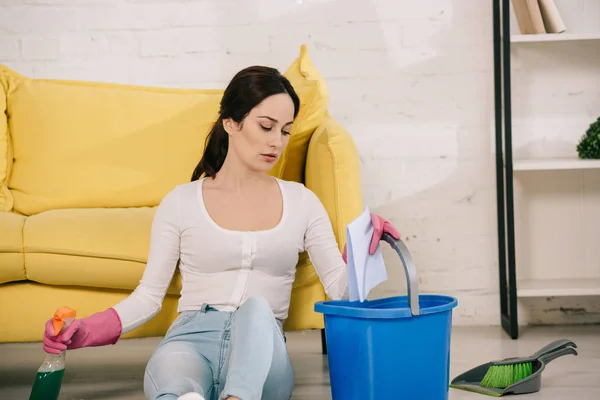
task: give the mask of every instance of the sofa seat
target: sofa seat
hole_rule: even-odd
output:
[[[10,282],[25,280],[26,276],[24,265],[23,250],[23,229],[26,219],[23,215],[10,212],[0,212],[0,284]]]
[[[137,286],[142,276],[148,256],[150,231],[156,207],[140,207],[138,208],[111,208],[57,209],[44,212],[28,217],[24,229],[25,263],[29,280],[50,285],[71,286],[132,290]],[[180,281],[178,273],[167,292],[171,294],[180,294]]]

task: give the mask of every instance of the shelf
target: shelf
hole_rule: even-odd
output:
[[[600,278],[594,278],[590,279],[565,279],[543,280],[519,280],[517,284],[517,293],[518,297],[542,297],[565,296],[591,296],[600,295]]]
[[[515,159],[513,162],[513,171],[553,170],[566,170],[589,169],[600,169],[600,160],[568,158],[551,158],[549,159],[523,159],[519,160]]]
[[[544,42],[570,41],[593,40],[600,40],[600,33],[563,33],[559,34],[543,34],[511,35],[511,43],[521,43]]]

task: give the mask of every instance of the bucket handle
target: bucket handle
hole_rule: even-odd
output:
[[[382,240],[388,243],[396,251],[402,262],[406,276],[408,299],[410,309],[413,316],[420,315],[419,300],[419,284],[417,270],[412,260],[412,258],[408,249],[402,240],[396,240],[388,233],[383,233]]]

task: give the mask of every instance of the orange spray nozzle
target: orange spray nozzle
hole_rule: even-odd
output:
[[[61,331],[65,324],[66,323],[70,323],[76,316],[76,311],[64,306],[57,309],[53,316],[54,320],[53,319],[54,336],[57,336]]]

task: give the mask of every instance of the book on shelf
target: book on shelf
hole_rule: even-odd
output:
[[[545,27],[547,33],[562,33],[566,31],[565,25],[559,12],[554,0],[538,0],[541,12]]]
[[[542,34],[546,32],[539,3],[538,0],[511,0],[512,2],[514,12],[521,34]]]
[[[519,29],[521,34],[532,34],[559,33],[565,32],[566,28],[558,9],[554,0],[511,0]]]

